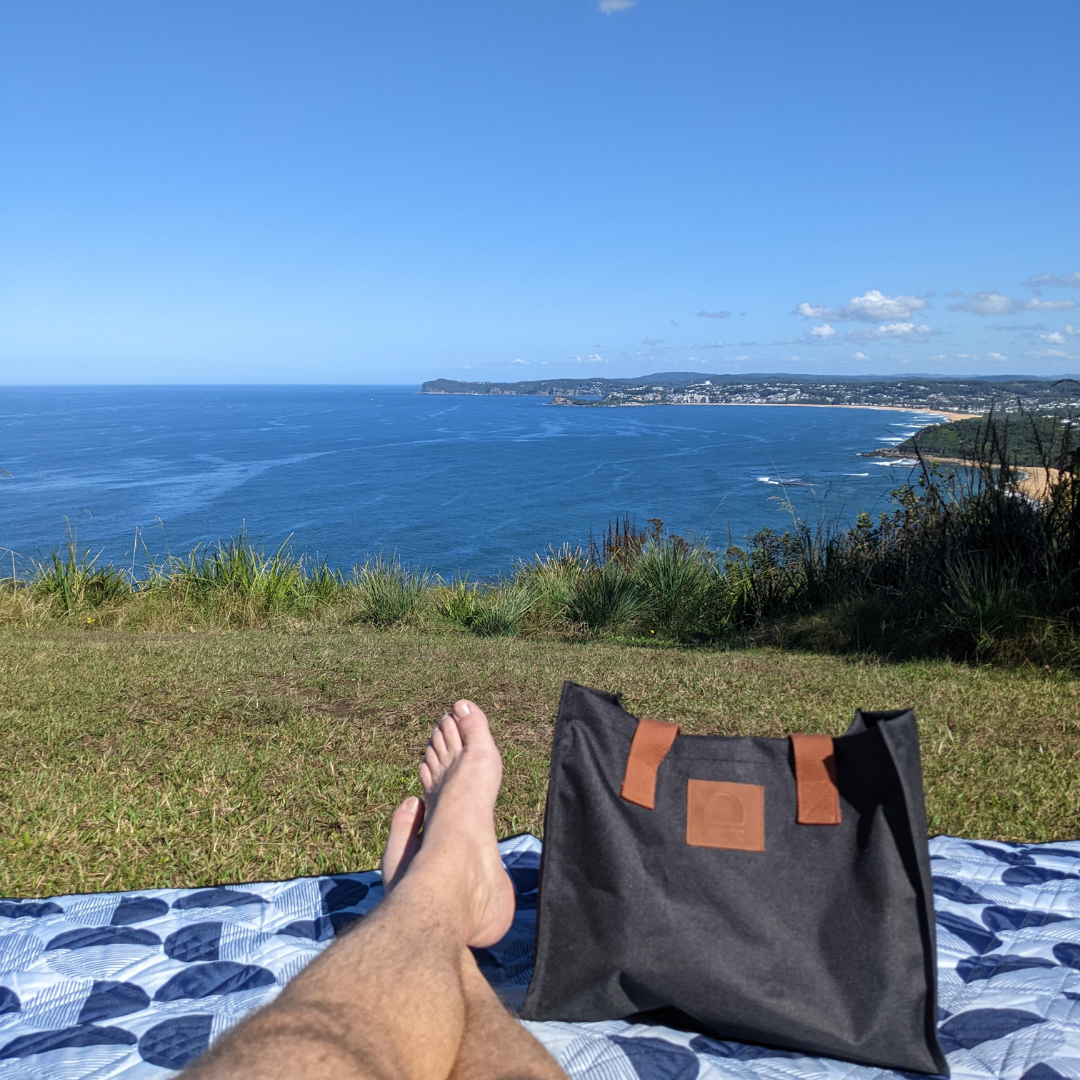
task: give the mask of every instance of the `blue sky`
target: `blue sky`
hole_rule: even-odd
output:
[[[1073,0],[873,3],[784,0],[471,0],[452,2],[125,0],[0,2],[0,382],[413,382],[437,376],[496,379],[677,370],[851,373],[1051,373],[1080,372],[1080,5]]]

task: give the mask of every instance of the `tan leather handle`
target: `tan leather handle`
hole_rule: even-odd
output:
[[[658,768],[669,751],[679,731],[679,725],[639,718],[628,757],[620,794],[623,799],[650,810],[655,807],[655,788]]]
[[[793,750],[797,796],[797,823],[809,825],[839,825],[842,819],[837,783],[833,739],[829,736],[821,734],[792,734],[790,738]]]

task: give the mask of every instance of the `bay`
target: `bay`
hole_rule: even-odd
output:
[[[283,544],[346,569],[370,555],[396,552],[403,561],[444,574],[488,578],[511,571],[515,560],[566,542],[580,544],[624,512],[644,528],[648,518],[661,518],[668,530],[723,546],[767,525],[782,532],[795,514],[807,520],[852,523],[860,509],[876,514],[889,508],[889,492],[911,477],[911,465],[859,457],[860,452],[896,442],[938,416],[907,411],[756,406],[559,407],[542,398],[420,395],[417,387],[144,387],[4,388],[0,391],[0,471],[0,557],[26,568],[63,542],[67,526],[101,561],[140,567],[150,558],[186,553],[193,547],[246,531],[269,551]]]

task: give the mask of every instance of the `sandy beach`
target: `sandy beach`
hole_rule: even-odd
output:
[[[929,413],[946,417],[950,421],[979,418],[980,414],[973,414],[954,412],[928,407],[847,404],[831,404],[800,402],[656,402],[628,401],[615,407],[659,405],[705,406],[777,407],[830,408],[874,410],[880,411]],[[577,404],[579,400],[563,398],[559,400],[553,400],[552,404]]]
[[[1059,480],[1059,470],[1052,468],[1048,469],[1040,466],[1017,466],[1020,477],[1015,484],[1017,491],[1029,498],[1041,501],[1047,497],[1048,489]],[[940,457],[932,455],[924,455],[924,459],[931,464],[947,464],[973,467],[971,462],[961,458]]]
[[[979,418],[980,414],[972,414],[947,411],[935,408],[910,406],[863,405],[857,404],[830,404],[799,402],[757,402],[751,403],[720,402],[716,403],[684,403],[689,404],[743,405],[770,407],[793,407],[859,409],[897,412],[895,411],[926,413],[943,416],[950,421]]]

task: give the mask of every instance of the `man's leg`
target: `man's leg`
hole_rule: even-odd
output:
[[[551,1057],[504,1010],[480,974],[467,948],[493,945],[508,929],[514,910],[513,888],[499,858],[492,811],[501,781],[501,761],[481,710],[462,700],[434,731],[419,773],[428,802],[423,837],[417,837],[424,804],[408,799],[395,813],[383,866],[390,895],[378,908],[293,980],[276,1000],[223,1039],[185,1074],[191,1080],[294,1077],[310,1080],[328,1077],[362,1080],[446,1080],[455,1069],[458,1080],[529,1080],[563,1076]]]
[[[479,969],[471,953],[466,949],[462,965],[462,991],[465,1002],[465,1022],[458,1054],[449,1080],[566,1080],[565,1074],[548,1052],[511,1014],[495,994]],[[420,835],[425,809],[424,802],[411,797],[397,808],[392,823],[391,836],[382,859],[383,879],[388,890],[392,890],[408,868],[421,843]]]
[[[508,1011],[489,986],[470,954],[468,966],[462,980],[466,1003],[466,1025],[450,1080],[567,1080],[566,1075],[549,1053]]]

